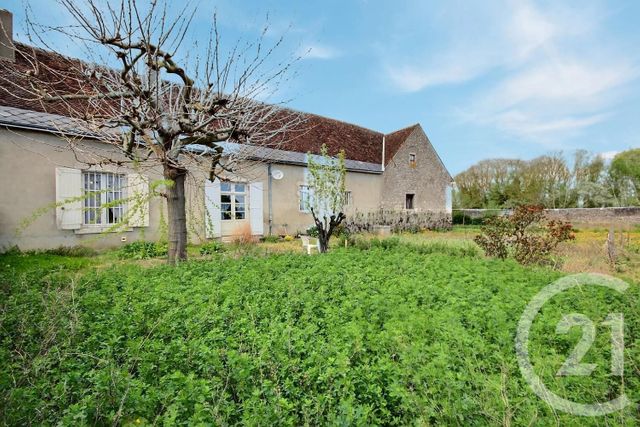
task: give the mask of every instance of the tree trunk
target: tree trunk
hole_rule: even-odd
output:
[[[172,181],[174,183],[167,190],[168,228],[168,264],[174,264],[187,259],[187,254],[186,250],[187,242],[186,211],[185,184],[186,174],[186,170],[176,168],[169,166],[165,166],[164,173],[164,178]]]
[[[318,229],[319,250],[320,253],[326,253],[328,250],[328,245],[330,237],[331,236],[327,236],[327,233],[323,230]]]
[[[316,225],[316,228],[318,232],[319,250],[320,253],[325,253],[328,251],[328,247],[330,239],[336,227],[338,227],[346,217],[342,212],[339,212],[337,216],[332,214],[329,219],[328,229],[325,229],[325,225],[323,221],[315,215],[313,208],[311,210],[312,216]]]

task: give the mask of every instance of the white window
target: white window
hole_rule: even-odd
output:
[[[344,196],[344,205],[346,206],[350,206],[352,203],[352,195],[351,191],[345,191]]]
[[[220,201],[221,217],[222,220],[242,220],[246,219],[246,184],[239,183],[224,182],[220,184],[221,197]]]
[[[86,171],[82,173],[83,181],[83,225],[111,225],[119,223],[123,221],[125,213],[125,200],[124,190],[126,182],[125,175],[111,173]]]
[[[414,153],[410,153],[409,156],[409,165],[411,168],[415,168],[417,164],[416,158],[416,154]]]
[[[302,212],[310,212],[310,208],[312,203],[312,198],[313,192],[312,188],[308,185],[299,185],[299,210]]]

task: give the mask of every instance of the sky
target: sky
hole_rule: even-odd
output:
[[[298,58],[289,79],[268,100],[285,103],[292,108],[333,118],[387,133],[419,122],[453,175],[485,158],[530,158],[562,150],[566,155],[581,148],[610,157],[622,150],[640,146],[640,1],[567,0],[563,1],[503,0],[393,0],[305,0],[202,0],[193,4],[198,7],[188,42],[205,40],[214,9],[217,13],[221,39],[230,46],[238,39],[254,40],[267,25],[265,41],[272,44],[283,38],[274,58]],[[52,0],[28,0],[34,21],[67,26],[71,21]],[[26,41],[24,0],[3,0],[3,6],[14,13],[16,39]],[[67,40],[58,40],[57,49],[68,55],[83,57],[83,51]]]

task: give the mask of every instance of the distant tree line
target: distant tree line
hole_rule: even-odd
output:
[[[515,159],[491,159],[480,161],[455,177],[456,189],[454,196],[454,208],[510,208],[524,204],[541,205],[547,208],[593,207],[640,206],[640,149],[632,149],[618,153],[610,162],[599,155],[594,155],[585,150],[577,150],[569,161],[560,153],[546,155],[527,161]]]

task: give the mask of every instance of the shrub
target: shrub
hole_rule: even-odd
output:
[[[457,210],[452,213],[452,223],[455,225],[466,225],[479,226],[484,224],[486,220],[496,216],[496,213],[486,213],[481,216],[473,217],[464,213],[464,211]]]
[[[211,255],[216,253],[220,253],[225,251],[225,246],[221,241],[217,240],[212,240],[200,246],[200,250],[199,251],[201,255]]]
[[[521,264],[538,264],[549,263],[551,254],[561,242],[574,239],[573,229],[570,223],[555,220],[546,221],[543,206],[531,205],[523,205],[516,208],[510,216],[499,216],[488,219],[481,229],[481,234],[475,237],[474,241],[483,249],[487,255],[503,259],[512,256]]]
[[[4,247],[0,249],[0,255],[11,255],[13,256],[22,254],[22,252],[18,246],[16,245],[6,248]]]
[[[40,251],[35,252],[44,254],[53,255],[72,257],[92,257],[97,255],[97,251],[91,248],[83,246],[71,246],[69,247],[61,246],[57,248]]]
[[[309,236],[317,238],[318,236],[318,230],[316,226],[314,225],[313,225],[306,230],[305,234]]]
[[[70,257],[93,257],[97,255],[97,251],[88,247],[78,245],[74,246],[59,246],[58,248],[30,250],[23,253],[18,246],[13,246],[0,254],[13,255],[50,255]]]
[[[268,235],[261,238],[262,243],[263,242],[270,243],[276,243],[280,241],[280,237],[276,235]]]
[[[238,244],[236,245],[252,244],[256,242],[252,233],[251,227],[248,223],[241,226],[233,232],[235,233],[233,239],[233,243]]]
[[[138,260],[166,256],[167,252],[167,246],[163,244],[151,242],[137,241],[124,245],[118,252],[118,257],[122,259],[131,259]]]
[[[294,239],[294,237],[290,235],[286,235],[285,237],[284,235],[284,240],[287,242],[293,241]]]

